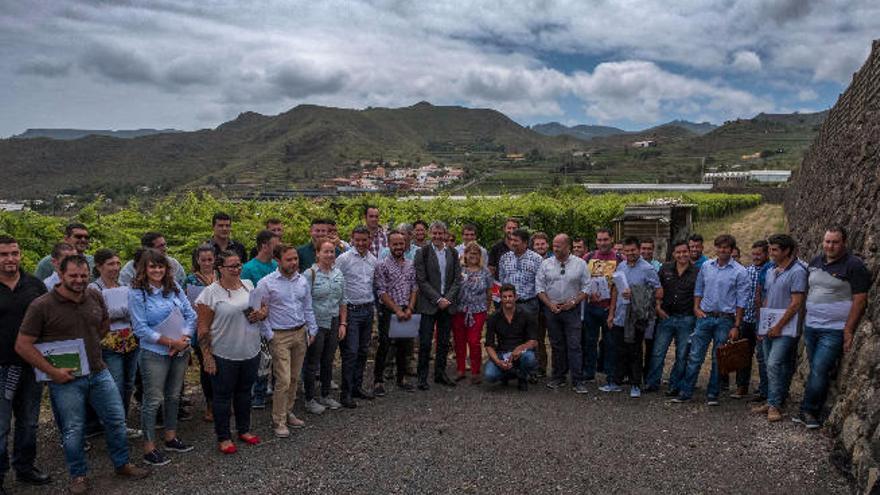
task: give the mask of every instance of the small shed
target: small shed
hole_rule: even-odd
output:
[[[620,241],[626,237],[634,236],[641,240],[652,239],[655,245],[655,260],[664,261],[671,259],[670,246],[674,240],[688,236],[691,232],[693,211],[696,205],[670,202],[633,205],[626,206],[623,214],[613,220],[615,240]]]

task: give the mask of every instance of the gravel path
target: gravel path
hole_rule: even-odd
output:
[[[450,390],[436,385],[430,391],[411,394],[389,388],[389,396],[370,402],[361,401],[358,410],[329,412],[320,417],[301,415],[309,425],[286,439],[274,439],[269,428],[268,410],[255,412],[255,431],[267,441],[256,447],[241,446],[236,456],[224,456],[216,452],[212,428],[196,419],[181,425],[180,436],[197,447],[189,454],[171,454],[173,464],[155,469],[151,477],[135,483],[114,479],[102,439],[96,439],[89,455],[93,493],[107,494],[208,493],[530,493],[749,493],[849,494],[849,484],[828,462],[830,441],[820,433],[808,432],[789,420],[771,425],[763,417],[751,414],[745,401],[723,400],[720,407],[706,407],[699,390],[692,404],[669,404],[657,393],[630,400],[625,394],[604,395],[591,383],[591,393],[580,397],[568,389],[553,392],[541,384],[522,394],[514,387],[461,385]],[[53,448],[55,429],[49,425],[42,429],[38,465],[51,473],[56,481],[48,488],[30,488],[7,481],[11,493],[59,493],[67,481],[60,449]],[[140,442],[132,445],[133,457],[139,460]],[[194,417],[202,415],[199,405]]]

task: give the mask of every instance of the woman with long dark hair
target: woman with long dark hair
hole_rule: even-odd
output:
[[[209,244],[202,244],[193,250],[191,260],[192,272],[185,279],[185,289],[188,299],[194,307],[196,299],[204,289],[214,283],[216,279],[214,247]],[[193,337],[192,347],[198,362],[200,374],[200,382],[206,406],[202,420],[209,423],[214,421],[212,408],[213,398],[213,392],[211,376],[205,372],[204,357],[198,342],[197,331]]]
[[[102,292],[110,318],[110,330],[101,341],[102,357],[116,384],[122,398],[124,410],[127,419],[138,366],[139,348],[137,339],[134,334],[129,313],[128,300],[129,287],[120,285],[118,281],[121,268],[121,259],[112,249],[100,249],[94,253],[94,270],[95,281],[90,284],[91,287]],[[139,438],[143,433],[139,430],[127,428],[128,438]]]
[[[190,354],[190,342],[195,328],[196,314],[181,289],[174,280],[170,263],[165,255],[155,249],[146,249],[140,257],[129,295],[129,309],[134,330],[141,343],[140,367],[144,386],[141,423],[144,434],[144,462],[153,465],[164,465],[170,462],[163,452],[156,448],[156,419],[158,407],[163,406],[165,432],[164,439],[164,451],[189,452],[194,448],[182,442],[176,435],[180,394]]]
[[[237,253],[223,250],[217,257],[215,265],[220,277],[203,290],[196,301],[196,308],[198,316],[198,338],[202,352],[205,372],[210,375],[214,392],[212,405],[219,450],[225,454],[234,454],[237,450],[230,433],[230,405],[234,411],[238,439],[250,445],[260,444],[260,439],[250,431],[251,389],[256,379],[260,360],[260,332],[256,325],[260,321],[265,319],[268,311],[265,305],[256,310],[250,304],[250,294],[254,288],[251,281],[241,279],[242,262]]]

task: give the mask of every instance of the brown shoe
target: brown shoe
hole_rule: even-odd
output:
[[[128,478],[132,480],[137,480],[142,479],[150,475],[151,471],[148,469],[136,466],[133,464],[129,463],[117,468],[116,468],[115,472],[117,476]]]
[[[68,493],[75,495],[80,495],[88,493],[88,484],[87,480],[85,476],[79,476],[71,479],[68,486]]]
[[[740,399],[746,397],[748,394],[748,387],[744,386],[738,386],[735,392],[730,394],[730,398],[736,399]]]
[[[768,406],[767,418],[769,422],[776,422],[782,420],[782,415],[780,410],[772,406]]]
[[[751,408],[751,412],[758,414],[764,414],[768,413],[769,405],[765,403],[765,404],[758,405]]]

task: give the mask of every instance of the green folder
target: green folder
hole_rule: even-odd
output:
[[[66,353],[45,355],[46,359],[56,368],[70,368],[74,370],[73,374],[76,376],[81,376],[81,363],[79,353],[74,350],[72,351],[74,352]]]

